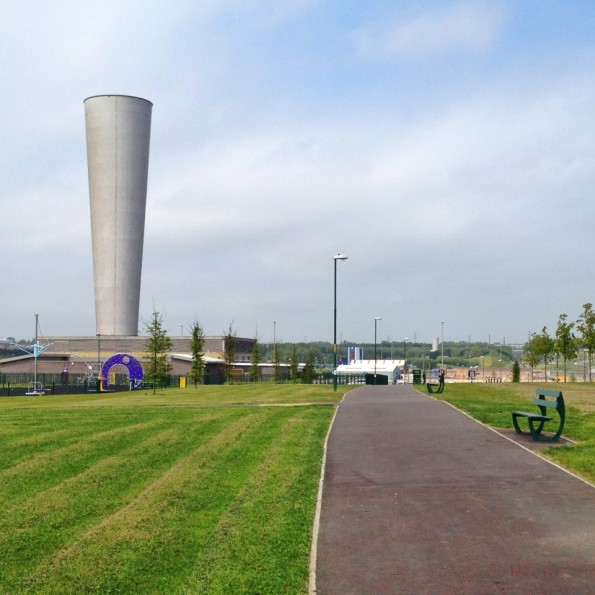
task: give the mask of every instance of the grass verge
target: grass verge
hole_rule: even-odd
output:
[[[156,395],[139,393],[0,399],[0,495],[3,505],[0,515],[0,592],[7,593],[205,593],[307,593],[308,562],[323,443],[334,408],[346,389],[333,392],[331,386],[293,385],[242,385],[166,391]]]

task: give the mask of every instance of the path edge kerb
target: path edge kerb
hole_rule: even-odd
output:
[[[315,513],[312,532],[312,540],[309,565],[309,587],[308,591],[309,595],[316,595],[316,574],[317,552],[317,547],[320,524],[321,511],[324,481],[326,466],[327,450],[329,438],[340,406],[348,393],[345,393],[338,404],[335,406],[335,410],[327,431],[323,447],[323,454],[321,463],[321,467]]]

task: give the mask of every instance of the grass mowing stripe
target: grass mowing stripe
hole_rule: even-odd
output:
[[[189,537],[195,533],[194,522],[203,517],[202,528],[207,531],[212,527],[212,514],[218,515],[221,504],[216,498],[224,481],[243,482],[243,473],[229,477],[231,460],[239,458],[249,445],[256,443],[258,434],[267,432],[267,425],[273,416],[254,410],[246,411],[205,444],[200,446],[168,468],[163,474],[148,486],[130,503],[100,521],[62,550],[47,558],[31,575],[26,582],[27,589],[39,593],[78,593],[91,590],[102,592],[149,592],[154,589],[161,592],[168,592],[155,587],[144,588],[142,578],[154,580],[153,570],[156,566],[177,567],[188,555]],[[238,410],[230,410],[230,419],[237,418]]]
[[[63,548],[93,526],[131,502],[158,477],[178,460],[221,429],[230,416],[223,416],[219,420],[211,419],[209,424],[198,424],[195,419],[189,417],[186,424],[160,431],[143,442],[99,462],[78,476],[66,480],[55,488],[39,494],[22,505],[8,517],[4,515],[0,524],[0,554],[4,562],[0,568],[0,585],[14,587],[8,590],[14,592],[25,574],[30,571],[45,557]]]
[[[143,481],[142,471],[147,470],[151,472],[155,462],[152,457],[146,461],[139,459],[146,448],[151,449],[152,443],[163,444],[163,438],[174,439],[173,430],[166,430],[131,449],[104,459],[76,476],[70,477],[56,486],[38,493],[11,510],[3,512],[0,522],[0,553],[4,562],[0,568],[0,584],[7,585],[21,577],[49,553],[63,546],[70,539],[95,521],[107,514],[124,499],[137,494],[139,481]],[[138,464],[131,465],[132,460]]]
[[[163,462],[159,448],[149,447],[150,453],[132,454],[131,446],[108,454],[103,443],[98,446],[95,457],[89,456],[86,466],[75,472],[66,464],[62,465],[63,480],[45,486],[42,491],[53,500],[53,506],[41,521],[28,516],[28,524],[20,525],[10,516],[3,516],[14,547],[0,548],[0,572],[6,566],[16,572],[10,583],[0,579],[0,592],[12,593],[99,592],[173,592],[173,586],[191,573],[196,560],[203,558],[218,524],[258,466],[288,417],[295,415],[295,408],[249,407],[245,405],[328,404],[339,399],[344,391],[337,391],[336,399],[330,387],[278,386],[260,385],[256,387],[236,386],[163,391],[155,396],[144,394],[59,397],[0,401],[0,427],[7,429],[3,436],[0,429],[0,457],[6,449],[5,443],[57,430],[89,428],[81,435],[94,434],[112,428],[159,420],[143,439],[174,428],[188,437],[189,451],[176,453],[176,444]],[[206,416],[221,416],[221,435],[227,434],[227,427],[247,416],[259,422],[249,423],[230,440],[223,440],[217,449],[199,448],[200,437],[191,433]],[[152,492],[148,486],[169,469],[177,466],[185,457],[189,466],[179,469],[158,489]],[[25,456],[33,458],[50,449],[42,438]],[[34,490],[29,496],[36,504],[38,513],[43,510],[43,493]],[[56,438],[56,448],[62,448],[73,441],[72,433]],[[31,565],[29,547],[37,542],[41,545]],[[120,454],[127,461],[120,466],[106,464],[111,459],[114,463]],[[61,489],[67,503],[62,509],[58,505]],[[287,498],[281,498],[292,511],[296,505]],[[137,459],[145,467],[135,475]],[[319,458],[313,474],[318,481]],[[8,457],[6,465],[13,465],[16,459]],[[194,459],[186,456],[196,450]],[[311,517],[306,528],[311,530]],[[145,490],[146,498],[138,497]]]
[[[241,490],[219,522],[203,555],[196,560],[194,572],[175,588],[177,593],[303,593],[307,591],[309,555],[312,521],[314,514],[320,462],[324,440],[333,409],[308,408],[294,411],[279,430],[260,463],[243,485]]]
[[[145,433],[158,425],[158,420],[121,428],[110,429],[77,441],[66,446],[30,458],[0,472],[0,500],[16,503],[30,496],[40,490],[46,489],[62,481],[68,476],[78,474],[99,457],[109,455],[130,444],[142,439]]]
[[[306,403],[319,404],[338,403],[345,393],[358,387],[356,386],[339,385],[337,391],[333,391],[332,385],[321,385],[257,383],[250,385],[241,384],[235,385],[213,385],[158,391],[156,395],[141,391],[121,393],[104,393],[100,395],[85,394],[64,396],[53,396],[40,399],[28,397],[13,397],[9,399],[0,398],[0,417],[7,411],[11,412],[22,411],[52,412],[61,411],[89,411],[94,409],[115,410],[119,408],[132,409],[139,407],[145,408],[149,406],[221,405],[253,403],[287,404]]]
[[[116,424],[100,419],[93,424],[83,423],[77,418],[74,425],[66,427],[63,422],[56,428],[48,428],[45,432],[40,428],[32,428],[27,436],[21,436],[13,440],[0,440],[0,471],[31,458],[51,452],[59,448],[64,448],[84,438],[87,439],[94,434],[104,431],[108,428],[112,431],[117,429],[130,427],[134,423],[131,419]]]

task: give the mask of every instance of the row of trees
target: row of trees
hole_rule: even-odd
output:
[[[146,356],[147,360],[145,374],[148,380],[153,386],[154,394],[157,386],[163,384],[171,372],[172,367],[167,355],[171,351],[173,343],[164,327],[164,314],[154,311],[146,328],[148,338],[145,347],[147,352]],[[190,373],[190,380],[196,385],[203,383],[205,367],[204,353],[205,339],[203,330],[200,324],[195,321],[191,327],[191,339],[190,346],[192,357],[192,361]],[[226,366],[228,361],[232,362],[235,357],[235,338],[230,325],[229,336],[225,336],[226,346]]]
[[[589,372],[589,381],[593,381],[591,371],[593,354],[595,350],[595,314],[591,303],[585,303],[581,314],[576,321],[569,321],[567,314],[561,314],[554,335],[550,336],[545,325],[540,333],[533,333],[524,347],[524,362],[533,369],[543,363],[545,368],[545,374],[547,379],[547,368],[548,364],[561,358],[563,363],[564,378],[566,382],[567,370],[567,362],[571,361],[577,357],[579,349],[584,349],[587,355]]]
[[[163,384],[173,368],[168,360],[168,354],[172,348],[172,341],[164,327],[164,315],[154,310],[150,322],[146,325],[147,341],[145,345],[147,362],[145,373],[147,380],[152,383],[154,392],[157,386]],[[191,382],[196,386],[204,381],[205,373],[205,338],[203,329],[199,323],[195,321],[191,327],[191,335],[190,348],[192,359],[189,377]],[[237,354],[237,335],[231,324],[224,336],[224,357],[225,379],[231,383],[233,376],[233,369]],[[253,349],[249,376],[252,381],[260,381],[260,372],[259,365],[263,360],[261,353],[261,347],[256,337]],[[274,380],[279,383],[283,378],[279,345],[275,345],[273,351]],[[306,362],[302,377],[305,382],[312,382],[315,370],[315,359],[311,353]],[[295,345],[290,360],[290,376],[295,382],[298,377],[298,354]]]
[[[256,336],[253,348],[249,373],[249,379],[254,382],[261,380],[261,371],[259,366],[265,359],[262,353],[263,347],[267,353],[267,360],[273,363],[273,379],[277,382],[285,380],[289,371],[289,378],[295,382],[298,378],[307,383],[313,381],[317,369],[324,361],[332,361],[331,344],[326,342],[262,345]],[[168,336],[164,326],[164,314],[154,311],[148,324],[146,324],[147,341],[145,346],[147,363],[145,372],[148,382],[152,383],[154,388],[165,383],[173,368],[167,359],[172,347],[172,341]],[[196,386],[205,380],[205,338],[202,326],[196,320],[191,327],[191,337],[190,348],[192,359],[189,380]],[[407,359],[421,366],[426,358],[426,362],[437,358],[439,352],[431,352],[430,345],[410,343],[406,346],[401,342],[385,343],[383,355],[381,347],[378,351],[379,359],[387,356],[402,357],[405,353],[398,353],[398,347],[407,348]],[[451,358],[465,359],[474,355],[494,352],[497,346],[484,343],[475,344],[460,342],[447,344],[444,349],[445,363],[452,363]],[[233,378],[233,370],[237,355],[237,335],[231,323],[224,335],[224,365],[225,379],[230,383]],[[512,359],[511,354],[506,354],[500,345],[500,358]],[[373,350],[373,346],[363,344],[364,349],[369,353]],[[299,361],[306,363],[300,375],[298,366]],[[282,366],[281,362],[289,363],[289,368]]]

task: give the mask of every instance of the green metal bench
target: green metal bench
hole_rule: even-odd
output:
[[[434,383],[428,383],[426,384],[428,392],[431,394],[439,394],[443,393],[444,389],[444,371],[439,376],[439,380],[438,384]]]
[[[543,442],[558,442],[562,433],[565,421],[565,406],[563,396],[561,391],[546,389],[537,389],[535,392],[538,398],[534,399],[533,403],[539,407],[540,413],[520,411],[516,411],[512,412],[512,418],[515,431],[520,434],[531,434],[534,441]],[[554,409],[558,412],[560,422],[557,430],[553,436],[548,437],[541,434],[546,422],[553,421],[552,415],[547,415],[549,409],[552,414]],[[517,418],[522,417],[527,418],[530,432],[525,432],[520,429]]]

